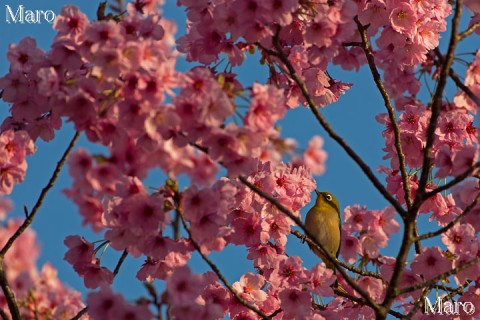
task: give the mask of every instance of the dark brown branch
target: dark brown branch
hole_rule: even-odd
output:
[[[12,319],[17,320],[21,320],[20,314],[17,303],[16,302],[14,293],[10,287],[10,286],[6,277],[6,274],[4,268],[4,256],[0,257],[0,285],[2,289],[9,308]]]
[[[461,182],[467,178],[478,168],[480,168],[480,162],[477,162],[463,173],[453,179],[444,185],[436,188],[433,190],[424,194],[423,199],[425,200],[435,195],[436,194],[448,189],[456,185]]]
[[[421,204],[425,191],[432,161],[431,155],[437,124],[441,109],[442,103],[442,98],[451,66],[452,66],[454,58],[454,54],[458,41],[457,37],[458,27],[462,13],[462,0],[457,0],[452,24],[450,40],[446,57],[442,65],[438,82],[431,104],[431,116],[427,131],[427,140],[423,155],[423,160],[422,171],[416,195],[414,201],[413,209],[410,213],[411,216],[416,216],[417,211]]]
[[[69,320],[79,320],[83,315],[87,313],[88,309],[88,306],[85,307],[76,314],[78,315],[76,315]]]
[[[369,306],[377,312],[385,313],[386,311],[371,298],[369,294],[359,287],[356,283],[346,272],[341,266],[332,254],[327,250],[319,243],[317,242],[315,237],[305,227],[302,221],[289,210],[280,203],[275,199],[248,181],[245,177],[239,176],[239,180],[257,194],[274,205],[277,209],[285,214],[298,225],[309,238],[313,241],[315,245],[323,254],[329,261],[333,263],[336,268],[342,275],[349,285],[362,296],[363,299],[365,299],[367,305]]]
[[[128,255],[128,251],[125,249],[122,253],[121,258],[120,256],[119,260],[113,272],[114,277],[118,274],[123,263]]]
[[[128,255],[128,251],[125,249],[122,253],[121,257],[119,259],[115,268],[113,272],[114,278],[116,277],[119,272],[122,265]],[[88,305],[81,310],[73,317],[69,320],[79,320],[83,315],[87,313],[88,309]]]
[[[370,48],[369,41],[367,36],[366,29],[360,22],[356,16],[353,21],[355,21],[362,40],[361,46],[367,59],[369,67],[375,83],[382,97],[389,116],[390,123],[391,123],[394,135],[394,141],[395,148],[399,162],[399,167],[401,174],[403,186],[404,196],[408,211],[411,207],[411,198],[410,185],[408,181],[408,176],[406,168],[405,157],[401,144],[400,129],[396,117],[395,111],[388,93],[383,83],[375,62],[374,56]]]
[[[241,298],[228,281],[223,275],[217,266],[202,252],[200,247],[197,242],[193,239],[191,231],[187,225],[181,209],[177,208],[176,210],[180,216],[184,229],[188,232],[189,239],[195,249],[200,255],[203,260],[207,263],[212,270],[236,299],[240,304],[253,311],[263,319],[272,319],[266,315],[261,311]]]
[[[452,275],[454,275],[467,268],[479,262],[480,261],[480,257],[477,257],[447,272],[441,274],[427,281],[420,283],[398,290],[398,295],[402,294],[433,286],[437,284],[437,282],[445,279]]]
[[[362,47],[362,42],[344,42],[343,41],[342,46],[349,46],[358,47]]]
[[[32,223],[42,204],[44,199],[50,190],[54,185],[58,177],[69,154],[73,148],[81,133],[76,132],[67,148],[58,162],[50,179],[47,185],[43,188],[35,205],[22,224],[8,240],[1,250],[0,253],[0,286],[1,286],[11,314],[14,320],[20,320],[20,315],[17,303],[16,304],[15,296],[8,283],[4,267],[4,259],[5,255],[14,243],[31,224]]]
[[[395,298],[398,296],[397,289],[402,273],[405,267],[405,262],[407,258],[409,250],[414,239],[414,221],[407,220],[405,224],[403,237],[400,249],[395,262],[395,267],[388,287],[386,291],[384,302],[382,304],[384,307],[389,309]]]
[[[355,267],[351,265],[336,259],[339,265],[350,271],[363,276],[368,276],[373,277],[379,279],[383,279],[382,275],[379,274],[374,272],[362,270]],[[303,241],[304,240],[309,244],[315,247],[315,249],[320,250],[320,248],[317,248],[316,243],[310,238],[303,235],[298,231],[294,230],[291,230],[290,233],[294,235],[298,238]]]
[[[271,318],[275,317],[275,316],[283,311],[282,308],[280,308],[276,310],[271,314],[268,316]]]
[[[444,233],[450,229],[469,213],[476,205],[480,197],[480,193],[479,192],[470,205],[467,206],[462,213],[449,223],[436,231],[427,233],[420,236],[416,239],[418,241],[427,239],[440,235]]]
[[[404,216],[406,212],[399,202],[391,195],[373,173],[369,166],[361,158],[333,129],[323,116],[321,115],[312,99],[304,82],[297,74],[293,66],[283,51],[279,41],[278,36],[274,36],[273,43],[277,51],[277,56],[287,68],[290,76],[300,89],[310,109],[321,126],[322,126],[332,139],[336,141],[362,170],[375,187],[383,196],[397,211],[400,215]]]

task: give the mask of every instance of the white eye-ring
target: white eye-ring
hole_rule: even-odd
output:
[[[326,194],[325,197],[327,201],[332,201],[332,196],[330,194]]]

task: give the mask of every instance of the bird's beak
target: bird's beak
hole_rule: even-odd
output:
[[[317,196],[320,196],[321,193],[319,192],[321,191],[315,190],[315,194],[316,192]]]

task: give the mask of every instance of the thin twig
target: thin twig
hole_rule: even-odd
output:
[[[435,132],[442,105],[442,97],[447,81],[447,76],[449,75],[450,69],[453,63],[455,50],[458,42],[457,35],[458,31],[458,27],[462,13],[462,0],[457,0],[452,23],[450,40],[445,60],[443,62],[437,86],[431,104],[431,116],[427,131],[427,139],[423,154],[423,160],[422,171],[418,187],[413,206],[414,210],[410,213],[412,216],[416,216],[417,211],[423,201],[422,201],[425,191],[432,161],[431,154],[435,136]]]
[[[54,185],[58,177],[69,154],[73,148],[81,133],[76,132],[57,164],[51,177],[47,185],[43,188],[35,205],[22,224],[8,240],[0,251],[0,283],[13,320],[20,320],[20,315],[17,303],[16,304],[15,296],[9,285],[4,268],[4,259],[5,255],[14,243],[31,224],[32,223],[42,204],[44,199],[50,190]]]
[[[271,314],[268,316],[271,318],[275,317],[277,315],[283,311],[283,310],[284,309],[280,308],[276,310]]]
[[[178,212],[184,228],[187,232],[189,237],[190,242],[191,242],[195,249],[200,255],[205,262],[209,265],[212,270],[223,283],[226,287],[237,300],[241,304],[247,308],[253,311],[263,319],[272,319],[261,311],[241,298],[228,281],[223,275],[217,266],[202,252],[200,247],[197,242],[193,239],[192,234],[190,229],[187,225],[181,209],[177,207],[176,211]]]
[[[388,93],[384,85],[379,72],[378,71],[373,54],[370,48],[369,41],[367,36],[366,29],[360,22],[356,16],[353,21],[355,21],[362,40],[361,46],[367,59],[369,67],[375,83],[382,97],[389,116],[394,135],[394,144],[399,162],[399,167],[401,174],[403,186],[404,196],[408,211],[411,207],[411,197],[410,186],[407,173],[405,159],[401,144],[400,129],[396,117],[395,111]]]
[[[478,168],[480,168],[480,162],[478,162],[464,172],[447,183],[445,185],[438,187],[431,191],[425,193],[423,197],[424,200],[428,199],[436,194],[448,189],[456,185],[464,180],[468,177]]]
[[[335,259],[338,263],[340,265],[346,269],[357,274],[364,276],[368,276],[373,277],[379,279],[383,279],[382,275],[379,274],[375,272],[367,271],[359,269],[351,265],[337,259]],[[298,231],[296,230],[291,230],[290,233],[294,235],[303,241],[304,240],[309,244],[315,247],[316,247],[316,245],[314,241],[310,238],[303,235]],[[318,250],[320,249],[318,248],[314,248]]]
[[[349,46],[358,47],[362,47],[362,42],[344,42],[343,41],[342,46]]]
[[[480,257],[477,257],[463,264],[462,265],[441,274],[427,281],[426,281],[398,290],[398,295],[410,292],[415,291],[422,288],[430,287],[436,284],[438,281],[443,280],[447,278],[452,275],[454,275],[467,268],[479,262],[480,261]]]
[[[480,98],[467,87],[460,78],[458,74],[451,68],[449,74],[450,77],[454,82],[457,86],[459,88],[476,104],[480,107]],[[434,52],[437,57],[438,61],[443,64],[443,58],[441,53],[438,48],[434,48]]]
[[[88,306],[85,307],[76,314],[78,315],[76,315],[69,320],[79,320],[88,310]]]
[[[312,99],[304,82],[297,74],[293,66],[284,52],[279,41],[278,36],[274,36],[273,41],[275,47],[277,51],[277,55],[287,68],[290,76],[293,79],[300,89],[310,109],[321,126],[322,126],[332,139],[336,141],[362,170],[375,187],[383,196],[397,211],[400,215],[404,216],[406,212],[399,202],[387,191],[383,184],[379,181],[370,168],[362,159],[333,129],[323,116],[321,115]]]
[[[125,249],[122,253],[121,258],[120,256],[119,260],[113,272],[114,277],[118,274],[123,263],[128,255],[128,251]]]
[[[359,287],[356,283],[346,272],[341,266],[332,254],[327,250],[319,243],[317,242],[315,237],[305,227],[302,221],[289,210],[286,208],[274,198],[264,192],[256,186],[248,181],[245,177],[239,175],[238,179],[244,184],[257,194],[274,205],[277,209],[285,214],[299,226],[303,231],[314,243],[316,248],[318,248],[329,261],[333,263],[336,268],[342,275],[349,285],[363,297],[368,305],[377,312],[385,312],[385,310],[372,299],[369,294]]]
[[[474,23],[470,26],[464,31],[459,33],[457,36],[457,41],[461,41],[471,34],[476,31],[477,28],[480,28],[480,21]]]
[[[416,240],[418,241],[427,239],[440,235],[444,233],[450,229],[469,213],[476,205],[480,197],[480,193],[479,192],[470,205],[467,206],[462,213],[449,223],[443,227],[437,230],[438,231],[431,232],[418,236]]]
[[[453,297],[458,294],[461,294],[464,289],[470,285],[471,282],[472,284],[472,280],[466,280],[462,285],[456,288],[455,288],[446,295],[443,299],[448,300],[449,300]]]
[[[47,185],[43,188],[39,197],[35,205],[32,210],[28,216],[17,230],[9,239],[0,252],[0,257],[4,257],[6,253],[15,241],[30,225],[33,221],[47,194],[54,185],[62,169],[66,159],[76,143],[80,135],[80,132],[76,132],[58,163]]]

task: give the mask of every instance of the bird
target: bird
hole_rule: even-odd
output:
[[[315,190],[317,197],[315,204],[308,212],[305,219],[305,227],[308,232],[315,237],[316,241],[323,246],[323,248],[337,258],[340,250],[341,238],[341,226],[340,207],[338,201],[335,196],[328,192],[322,192]],[[334,264],[325,257],[325,255],[309,243],[309,247],[316,255],[322,259],[328,269],[329,268],[335,271]]]

